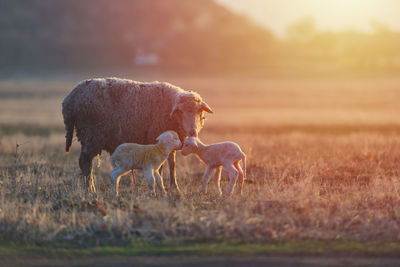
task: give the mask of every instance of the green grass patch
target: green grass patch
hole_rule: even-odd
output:
[[[207,244],[166,244],[160,245],[136,244],[125,246],[105,246],[81,248],[68,246],[47,245],[43,246],[33,245],[20,245],[16,244],[6,245],[4,244],[0,245],[0,256],[52,256],[57,257],[61,256],[65,257],[74,256],[95,256],[99,255],[106,256],[118,255],[125,256],[174,256],[178,255],[217,256],[231,255],[240,256],[265,255],[307,255],[332,254],[350,254],[373,255],[397,255],[400,251],[400,243],[390,242],[376,242],[370,243],[335,241],[330,242],[294,241],[272,243],[254,244],[219,243]]]

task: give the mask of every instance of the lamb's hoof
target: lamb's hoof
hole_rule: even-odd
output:
[[[233,194],[232,191],[231,193],[228,193],[222,197],[225,199],[229,199],[232,198]]]
[[[155,191],[151,191],[148,193],[148,197],[151,198],[156,198],[157,196],[156,192]]]
[[[161,199],[162,198],[166,198],[168,195],[166,191],[161,191],[160,194]]]

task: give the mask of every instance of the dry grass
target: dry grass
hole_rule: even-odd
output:
[[[231,139],[238,142],[248,155],[248,179],[244,189],[244,196],[225,200],[218,198],[214,190],[215,180],[210,181],[208,196],[200,196],[201,177],[204,167],[195,157],[178,157],[178,177],[184,196],[179,201],[172,195],[165,199],[155,199],[148,196],[147,185],[142,176],[138,174],[136,191],[132,192],[127,177],[121,190],[122,196],[118,199],[110,194],[109,164],[107,155],[103,155],[102,164],[96,171],[97,195],[85,195],[81,185],[78,165],[79,145],[75,141],[71,155],[63,154],[64,141],[58,106],[64,93],[47,95],[44,100],[52,104],[43,109],[53,114],[43,119],[43,110],[34,94],[27,97],[13,95],[0,99],[0,105],[7,101],[14,109],[0,116],[0,124],[3,130],[0,147],[0,234],[4,240],[23,240],[29,242],[64,241],[82,245],[99,244],[122,244],[140,240],[159,242],[218,241],[321,240],[345,240],[368,241],[383,240],[400,241],[400,138],[397,115],[400,92],[396,81],[340,81],[348,86],[340,89],[337,98],[333,93],[336,85],[329,81],[296,81],[292,83],[283,81],[234,81],[224,82],[218,79],[207,83],[200,79],[181,80],[182,87],[198,88],[216,112],[214,119],[210,116],[208,124],[202,133],[205,143]],[[253,108],[265,110],[268,116],[259,118],[257,128],[246,116],[251,116]],[[40,131],[25,134],[36,118],[41,118],[41,127],[55,129],[44,133]],[[253,83],[248,89],[259,97],[247,96],[240,89]],[[327,95],[318,91],[316,84],[329,89]],[[335,110],[347,113],[345,117],[335,117]],[[27,114],[24,107],[16,108],[22,103],[31,105]],[[217,114],[228,114],[233,109],[232,117],[224,118]],[[213,96],[214,85],[221,89]],[[227,182],[224,175],[222,185],[226,190]],[[30,83],[18,85],[22,91]],[[226,93],[236,84],[231,90],[241,96]],[[64,89],[74,83],[64,82]],[[246,126],[241,127],[239,122],[245,122]],[[313,83],[316,87],[306,90]],[[303,86],[303,91],[299,90],[296,86]],[[4,130],[12,126],[12,132]],[[364,122],[359,115],[366,116]],[[369,114],[377,115],[368,119]],[[357,99],[360,94],[365,98]]]

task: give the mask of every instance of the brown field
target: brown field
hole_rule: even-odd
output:
[[[135,242],[215,242],[224,241],[263,242],[289,240],[400,241],[400,80],[387,78],[298,79],[218,77],[180,77],[163,74],[156,78],[150,75],[130,77],[141,80],[166,80],[182,87],[198,91],[214,110],[216,114],[208,116],[201,137],[207,143],[229,140],[239,143],[248,156],[248,173],[243,197],[235,196],[230,199],[219,199],[215,193],[215,180],[210,181],[208,195],[199,195],[204,166],[193,155],[185,158],[178,153],[177,173],[183,196],[179,200],[173,194],[165,199],[150,198],[144,178],[138,173],[136,190],[132,192],[128,177],[123,182],[120,199],[111,195],[108,155],[103,154],[100,167],[95,169],[98,194],[86,195],[81,184],[78,160],[80,145],[74,140],[72,154],[64,154],[64,136],[60,102],[79,80],[79,76],[2,80],[0,87],[0,234],[5,241],[11,240],[42,243],[50,241],[70,242],[84,246],[94,244],[123,244]],[[226,189],[227,179],[224,174],[222,186]],[[165,180],[169,174],[164,170]]]

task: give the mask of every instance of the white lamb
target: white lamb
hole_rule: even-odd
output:
[[[137,169],[142,169],[146,177],[150,189],[153,194],[155,194],[155,189],[154,185],[155,181],[154,175],[156,177],[158,185],[162,195],[166,194],[162,178],[159,173],[159,169],[166,160],[171,152],[181,147],[182,144],[177,133],[173,131],[166,131],[155,139],[159,142],[156,144],[148,145],[144,145],[133,143],[126,143],[119,145],[110,157],[111,164],[114,169],[111,172],[111,177],[115,185],[115,190],[116,196],[118,196],[119,190],[119,184],[120,178],[130,172],[134,175],[134,170]],[[133,184],[134,182],[134,176],[133,177]]]
[[[194,153],[205,163],[208,165],[203,176],[203,183],[202,192],[206,193],[207,189],[207,185],[211,177],[213,169],[216,169],[217,185],[217,190],[220,196],[222,193],[220,186],[221,171],[223,167],[230,177],[230,181],[227,192],[228,196],[232,195],[238,175],[240,180],[239,179],[240,194],[242,194],[244,179],[246,179],[246,156],[237,144],[232,142],[223,142],[210,145],[206,145],[197,138],[195,137],[190,137],[185,140],[182,150],[182,154],[185,156],[189,154]],[[242,161],[243,170],[238,162]]]

